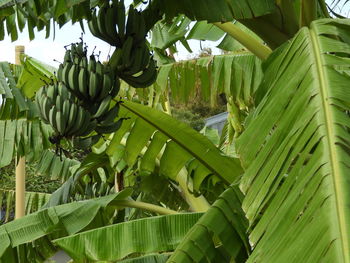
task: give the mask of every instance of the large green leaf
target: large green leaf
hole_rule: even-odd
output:
[[[165,146],[164,153],[160,161],[161,171],[171,179],[175,179],[177,175],[185,164],[193,158],[197,159],[201,165],[205,167],[212,173],[222,178],[225,182],[230,183],[239,178],[241,171],[240,165],[237,160],[223,155],[206,137],[195,131],[185,124],[178,121],[167,114],[149,107],[128,101],[124,101],[121,105],[122,110],[120,115],[124,117],[124,114],[132,119],[126,120],[125,119],[121,129],[116,132],[110,144],[107,149],[107,154],[113,157],[115,152],[120,151],[118,147],[121,143],[123,137],[130,132],[127,138],[125,149],[117,158],[124,159],[130,165],[134,164],[137,157],[148,144],[158,146],[151,146],[147,147],[150,152],[146,151],[145,155],[148,155],[149,160],[154,163],[155,156],[159,154],[162,148],[161,145]],[[152,136],[157,134],[157,131],[164,136]],[[128,128],[133,125],[131,132]]]
[[[207,20],[210,22],[231,21],[235,18],[236,19],[252,18],[268,14],[275,10],[275,1],[273,0],[258,1],[252,0],[216,0],[215,3],[211,1],[195,0],[190,1],[184,0],[169,1],[161,0],[156,0],[151,3],[160,9],[170,16],[175,16],[178,14],[184,14],[193,20]]]
[[[16,154],[21,156],[26,155],[29,160],[38,160],[40,157],[43,150],[49,146],[48,134],[51,132],[51,129],[46,125],[42,123],[37,119],[33,120],[20,119],[16,120],[0,120],[0,135],[3,137],[0,141],[0,167],[8,166]]]
[[[250,119],[245,131],[239,139],[237,148],[246,171],[241,182],[241,188],[246,195],[243,204],[243,208],[250,222],[250,242],[255,249],[247,262],[350,262],[350,209],[350,183],[349,179],[350,169],[350,120],[349,116],[350,104],[349,82],[350,62],[350,21],[325,19],[313,22],[310,27],[301,29],[292,41],[273,53],[265,66],[266,70],[263,84],[268,92]]]
[[[83,197],[91,198],[90,196],[86,196],[86,191],[91,189],[86,188],[87,186],[83,181],[83,177],[90,174],[94,175],[94,174],[98,173],[97,169],[109,166],[109,159],[107,154],[103,153],[99,154],[91,153],[86,156],[82,163],[78,166],[69,166],[71,167],[69,171],[68,170],[66,176],[71,175],[66,180],[63,185],[59,188],[52,194],[50,199],[46,205],[45,203],[45,207],[49,207],[56,206],[62,204],[67,203],[73,200],[76,194],[80,194],[80,197],[85,198]],[[44,170],[49,167],[46,165],[51,161],[54,163],[52,164],[61,167],[58,159],[50,153],[45,156],[49,160],[41,160],[45,162],[42,163]],[[67,159],[67,165],[73,164],[74,161]],[[50,170],[55,168],[49,164]],[[65,170],[65,167],[60,168]]]
[[[70,169],[73,166],[78,165],[81,163],[75,159],[71,159],[64,156],[60,156],[56,155],[53,151],[47,150],[43,152],[41,157],[36,168],[37,172],[41,174],[45,174],[49,176],[50,176],[51,179],[61,179],[63,182],[66,181],[71,174]]]
[[[248,255],[250,248],[246,232],[248,224],[240,205],[243,197],[236,186],[231,186],[223,192],[217,200],[212,206],[200,219],[187,234],[168,261],[169,262],[183,263],[190,262],[244,262]],[[235,261],[230,261],[231,256]]]
[[[0,189],[0,207],[2,208],[0,214],[1,214],[0,219],[0,223],[8,222],[8,221],[12,220],[11,216],[14,214],[15,202],[15,192],[14,190],[10,190]],[[25,213],[27,214],[35,212],[39,210],[48,200],[50,196],[51,195],[46,193],[32,192],[26,192],[25,195]]]
[[[45,29],[46,33],[46,37],[49,37],[53,18],[60,27],[69,21],[76,22],[85,18],[89,18],[91,14],[90,7],[96,6],[96,1],[88,1],[84,0],[74,1],[76,0],[68,1],[63,0],[51,1],[46,1],[22,0],[20,1],[10,1],[12,2],[5,1],[0,2],[0,18],[5,18],[0,20],[0,40],[3,40],[5,35],[4,29],[6,20],[6,25],[7,33],[11,36],[11,40],[14,41],[18,38],[18,29],[21,33],[26,26],[28,29],[29,37],[31,40],[35,38],[34,29],[38,31]]]
[[[181,214],[153,217],[135,220],[104,227],[58,239],[53,241],[57,245],[69,254],[75,262],[100,261],[116,261],[122,259],[135,253],[140,254],[145,254],[159,252],[159,253],[173,251],[183,238],[184,236],[200,217],[203,214],[193,213]]]
[[[220,94],[224,93],[227,98],[232,97],[237,106],[242,109],[254,106],[253,99],[257,91],[262,78],[261,61],[255,56],[247,52],[241,52],[232,54],[212,56],[200,58],[195,60],[190,60],[164,65],[160,67],[159,74],[155,85],[162,87],[155,90],[162,94],[166,87],[170,93],[173,99],[178,102],[187,102],[198,96],[205,101],[210,102],[214,107]]]
[[[23,69],[17,83],[17,88],[21,89],[26,96],[30,98],[34,96],[35,92],[46,83],[49,83],[50,81],[56,75],[54,75],[57,70],[51,66],[44,63],[33,58],[28,56],[24,56],[22,60]]]
[[[103,217],[103,209],[107,207],[113,200],[119,200],[124,199],[130,195],[130,190],[126,190],[119,193],[100,198],[84,201],[71,203],[59,206],[47,208],[0,226],[0,259],[5,260],[8,255],[4,252],[9,249],[18,247],[20,245],[28,243],[54,233],[60,235],[55,237],[72,235],[88,227],[100,227],[106,224],[105,220],[109,217]]]

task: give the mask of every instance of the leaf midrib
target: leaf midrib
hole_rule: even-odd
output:
[[[323,66],[325,64],[323,59],[321,55],[321,50],[318,39],[318,35],[312,27],[309,30],[311,39],[311,43],[314,57],[315,58],[318,77],[320,84],[319,88],[324,112],[328,146],[330,154],[330,161],[331,169],[333,172],[333,176],[332,176],[335,194],[337,214],[339,222],[339,230],[341,238],[341,242],[343,250],[344,262],[350,262],[350,258],[347,252],[347,248],[349,247],[349,241],[347,236],[346,225],[346,221],[344,213],[342,208],[345,207],[341,184],[341,181],[339,177],[340,173],[339,161],[335,145],[336,145],[335,139],[336,135],[333,127],[334,121],[330,104],[327,101],[330,97],[328,93],[329,81],[326,73]]]
[[[190,154],[194,157],[203,165],[213,172],[228,183],[231,183],[229,179],[230,178],[226,178],[226,175],[221,174],[213,167],[206,162],[199,156],[188,147],[174,137],[155,123],[150,121],[150,120],[139,114],[135,111],[123,103],[122,102],[121,106],[124,107],[151,125],[161,132],[166,136],[171,139]]]

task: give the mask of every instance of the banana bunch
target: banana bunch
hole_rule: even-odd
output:
[[[156,80],[157,74],[156,64],[151,55],[151,53],[147,44],[146,35],[145,21],[143,13],[134,9],[132,5],[130,5],[126,28],[125,40],[121,48],[116,48],[109,62],[112,68],[116,70],[118,76],[130,85],[136,88],[144,88],[149,86]]]
[[[58,80],[63,82],[73,96],[76,97],[78,105],[88,111],[92,122],[96,124],[94,128],[98,134],[109,133],[116,131],[121,126],[114,121],[118,114],[119,108],[119,103],[115,103],[113,99],[118,94],[120,87],[120,81],[108,63],[104,64],[95,59],[95,55],[93,53],[88,60],[86,49],[83,48],[83,42],[71,45],[71,49],[67,49],[65,54],[64,61],[60,66],[57,75]]]
[[[72,93],[81,101],[88,105],[89,109],[92,109],[91,104],[93,103],[98,104],[103,101],[106,97],[110,96],[113,99],[119,91],[120,86],[120,82],[113,72],[108,64],[105,65],[98,61],[97,62],[93,53],[88,60],[86,50],[82,50],[82,42],[77,44],[72,44],[71,49],[67,49],[65,54],[64,61],[59,67],[57,74],[58,80],[63,82]]]
[[[139,11],[130,5],[128,13],[127,22],[125,15],[125,8],[123,0],[113,0],[111,3],[107,1],[101,6],[98,11],[94,10],[91,19],[88,23],[91,33],[95,36],[116,47],[109,63],[114,72],[122,79],[130,85],[136,88],[144,88],[151,85],[156,79],[157,73],[155,62],[152,57],[146,40],[147,30],[144,12]]]
[[[111,4],[107,1],[99,8],[98,12],[94,9],[91,20],[87,23],[92,34],[96,37],[108,43],[113,46],[120,47],[124,41],[125,35],[125,9],[124,0],[113,0]]]
[[[132,36],[128,36],[121,49],[116,49],[110,59],[109,63],[113,69],[117,72],[118,76],[130,85],[136,88],[144,88],[149,86],[154,83],[157,77],[157,70],[155,62],[151,56],[146,41],[140,43],[139,42],[137,46],[133,46],[134,42],[134,38]]]
[[[69,138],[74,137],[85,136],[89,135],[97,126],[97,120],[92,120],[91,114],[81,106],[77,102],[76,98],[68,90],[64,83],[60,82],[55,82],[50,85],[42,87],[36,94],[35,100],[41,116],[42,120],[46,123],[51,125],[58,136]]]

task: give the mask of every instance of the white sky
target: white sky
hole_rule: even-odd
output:
[[[55,39],[53,39],[53,35],[46,39],[45,38],[45,31],[37,32],[35,34],[35,38],[33,41],[29,41],[29,37],[26,28],[19,36],[18,40],[13,43],[8,35],[3,41],[0,41],[0,61],[8,61],[14,63],[15,45],[24,45],[26,54],[47,63],[57,67],[58,63],[53,61],[55,60],[62,61],[64,56],[65,51],[64,46],[74,42],[78,42],[82,32],[79,24],[72,25],[69,22],[60,29],[56,26]],[[88,43],[90,53],[95,46],[97,46],[96,51],[100,49],[102,58],[106,58],[109,50],[109,45],[91,35],[87,27],[85,27],[84,41]]]

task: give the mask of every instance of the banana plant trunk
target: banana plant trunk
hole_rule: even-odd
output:
[[[15,197],[16,201],[15,206],[15,217],[16,219],[24,216],[25,214],[25,157],[20,157],[17,162],[16,165],[16,192]],[[21,64],[20,55],[24,53],[24,46],[16,46],[15,49],[15,64]]]

